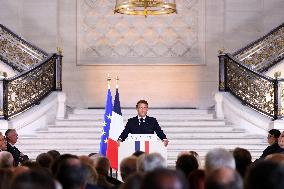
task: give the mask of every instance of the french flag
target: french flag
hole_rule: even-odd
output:
[[[149,152],[149,141],[135,141],[135,151],[142,151],[148,154]]]
[[[110,126],[108,142],[107,146],[106,157],[109,159],[111,168],[118,170],[118,147],[117,140],[124,128],[123,119],[121,109],[120,102],[119,98],[118,85],[116,87],[116,91],[113,109],[112,112],[112,116]]]

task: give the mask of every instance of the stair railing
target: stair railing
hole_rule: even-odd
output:
[[[219,60],[219,91],[225,91],[229,92],[239,99],[244,104],[276,120],[284,117],[284,79],[280,79],[278,74],[274,79],[261,73],[284,59],[284,24],[281,24],[266,35],[255,41],[243,48],[232,54],[220,51]]]
[[[243,48],[239,50],[232,54],[235,58],[241,62],[254,70],[258,71],[259,72],[264,72],[268,70],[268,69],[278,63],[284,59],[284,23],[274,29],[264,36],[260,38]]]
[[[62,91],[62,57],[60,49],[57,54],[49,54],[47,53],[18,36],[4,26],[0,24],[0,60],[19,72],[17,75],[11,78],[1,77],[0,75],[0,119],[9,119],[29,109],[35,105],[37,105],[49,94],[53,91]]]
[[[229,92],[239,99],[243,104],[248,106],[274,119],[281,119],[284,115],[284,107],[282,106],[284,102],[284,79],[280,79],[276,78],[274,79],[254,70],[253,70],[237,60],[237,59],[230,54],[219,54],[219,91]]]

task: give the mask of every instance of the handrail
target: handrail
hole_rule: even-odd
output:
[[[50,93],[55,90],[60,91],[62,90],[62,54],[49,54],[20,37],[4,26],[0,24],[0,60],[7,64],[19,72],[18,74],[11,78],[6,78],[0,77],[0,119],[9,119],[28,109],[37,104]]]
[[[61,90],[61,75],[58,78],[58,74],[61,74],[61,70],[58,73],[58,68],[61,68],[61,63],[57,60],[61,61],[62,55],[52,54],[46,60],[23,72],[11,78],[7,79],[3,79],[3,113],[2,118],[9,119],[17,115],[22,112],[27,110],[33,106],[39,104],[41,100],[53,91],[57,90]]]
[[[259,72],[263,72],[268,70],[271,67],[284,59],[284,23],[274,29],[267,34],[246,46],[235,52],[233,55],[237,59],[242,62],[249,67],[250,67]]]
[[[284,115],[284,109],[281,104],[284,103],[284,88],[281,86],[284,84],[284,80],[280,79],[274,79],[261,73],[254,70],[238,60],[230,54],[220,54],[219,57],[219,90],[229,92],[239,99],[243,104],[247,105],[260,112],[274,119],[281,119]]]
[[[20,37],[10,30],[1,24],[0,25],[0,60],[1,60],[8,65],[19,72],[21,72],[25,70],[27,70],[34,65],[44,60],[48,57],[48,53],[45,52],[39,48],[32,44],[28,42],[24,39]]]

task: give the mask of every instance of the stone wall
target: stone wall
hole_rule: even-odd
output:
[[[133,107],[138,99],[147,99],[152,107],[190,107],[207,108],[214,104],[213,94],[218,90],[218,50],[223,47],[229,52],[233,52],[265,34],[270,30],[284,21],[284,0],[278,0],[177,0],[180,15],[168,15],[168,19],[162,18],[125,18],[128,16],[114,15],[105,12],[109,6],[111,12],[114,5],[110,7],[110,1],[80,0],[16,0],[10,1],[0,0],[0,22],[34,44],[49,52],[55,52],[57,46],[62,47],[64,56],[63,71],[63,89],[67,96],[67,105],[75,107],[104,107],[107,87],[106,79],[108,72],[112,77],[112,92],[115,88],[115,76],[121,78],[119,82],[121,103],[123,107]],[[152,23],[159,33],[158,23],[162,26],[174,16],[176,20],[168,28],[166,36],[170,35],[171,39],[181,42],[186,45],[173,46],[169,45],[172,41],[160,35],[160,42],[165,45],[150,46],[156,50],[155,56],[151,55],[151,60],[147,59],[148,54],[139,53],[131,57],[131,53],[119,49],[120,44],[128,44],[127,48],[136,50],[140,46],[135,43],[135,34],[132,39],[122,38],[111,32],[103,38],[109,42],[98,42],[95,38],[97,31],[109,31],[113,28],[113,24],[104,24],[104,19],[109,19],[110,23],[115,23],[118,18],[122,26],[127,26],[136,21],[142,25],[147,33],[138,39],[150,42],[158,34],[148,29]],[[122,53],[117,55],[104,53],[104,58],[91,54],[102,48],[102,52],[106,52],[106,46],[115,48]],[[160,53],[164,49],[168,50],[174,48],[180,53],[185,47],[191,53],[171,56],[170,54]],[[139,26],[126,29],[131,35],[139,30]],[[89,25],[86,27],[84,18],[88,18]],[[87,7],[89,12],[83,8],[87,5],[92,5]],[[175,39],[175,32],[180,35]],[[143,53],[144,47],[138,51]],[[98,12],[91,10],[98,8]],[[119,39],[121,43],[114,43]],[[175,29],[180,30],[180,34]],[[90,55],[85,59],[86,55]]]

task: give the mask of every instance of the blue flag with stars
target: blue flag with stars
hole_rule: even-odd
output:
[[[101,137],[100,148],[100,154],[104,156],[106,156],[107,145],[109,134],[111,120],[112,112],[112,98],[110,89],[109,87],[107,94],[107,99],[105,109],[104,120],[103,124],[103,128]]]

